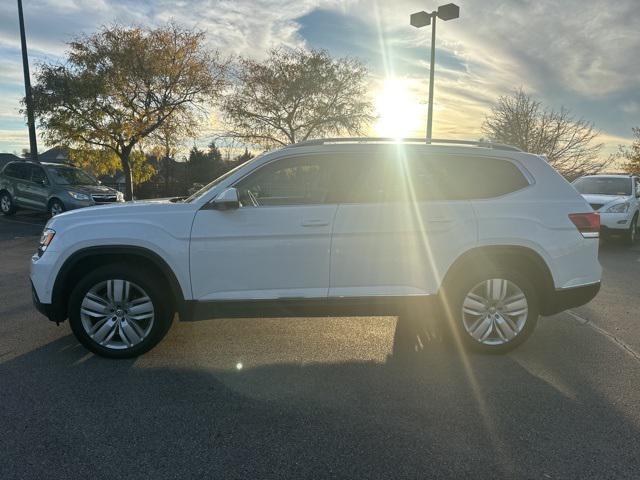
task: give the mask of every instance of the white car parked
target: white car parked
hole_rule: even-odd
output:
[[[486,143],[447,141],[406,141],[401,143],[380,139],[337,139],[303,142],[258,157],[224,175],[180,203],[139,202],[74,211],[50,219],[30,267],[36,307],[56,323],[68,318],[75,336],[91,351],[108,357],[131,357],[149,350],[164,337],[177,311],[181,320],[234,316],[385,315],[402,312],[408,302],[426,306],[435,300],[455,334],[465,345],[486,352],[504,352],[523,342],[533,330],[540,314],[547,315],[591,301],[600,288],[601,268],[598,262],[599,215],[544,159],[511,147]]]
[[[574,187],[581,194],[594,210],[600,213],[602,234],[612,234],[622,235],[627,244],[632,245],[635,241],[637,233],[640,208],[640,178],[630,175],[592,175],[579,178],[573,182]]]

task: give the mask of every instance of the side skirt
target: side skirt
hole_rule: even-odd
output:
[[[293,317],[364,316],[394,316],[404,312],[408,309],[419,311],[435,308],[438,304],[436,296],[423,296],[393,297],[361,297],[310,299],[241,300],[193,301],[187,301],[185,307],[185,314],[180,317],[180,321],[196,321],[217,318],[248,318]]]

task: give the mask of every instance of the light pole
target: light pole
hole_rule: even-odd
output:
[[[31,88],[28,58],[24,22],[22,4],[22,0],[17,0],[18,6],[19,21],[21,41],[23,66],[25,89],[25,101],[27,112],[27,117],[30,145],[30,156],[31,160],[38,162],[37,144],[34,119],[33,104]]]
[[[426,139],[428,144],[432,137],[433,104],[434,88],[435,41],[436,35],[436,17],[445,21],[455,19],[459,17],[459,7],[452,3],[440,6],[437,10],[430,13],[423,11],[414,13],[410,17],[410,24],[416,28],[420,28],[432,24],[430,70],[429,94],[427,124]]]

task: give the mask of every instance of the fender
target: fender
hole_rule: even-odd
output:
[[[161,271],[165,277],[170,288],[174,301],[176,310],[181,316],[185,315],[185,301],[182,289],[173,271],[161,256],[149,249],[143,247],[126,245],[108,245],[104,246],[95,246],[83,248],[75,252],[67,258],[59,271],[54,284],[52,292],[52,304],[57,311],[64,312],[64,318],[66,318],[66,303],[64,299],[69,290],[67,279],[70,273],[77,264],[84,259],[91,257],[98,257],[106,255],[126,255],[139,257],[151,263]]]

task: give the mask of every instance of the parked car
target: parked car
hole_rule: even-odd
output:
[[[139,202],[64,213],[49,220],[31,264],[34,305],[50,319],[59,323],[68,317],[74,334],[90,351],[109,357],[132,357],[149,350],[164,337],[177,311],[183,321],[225,316],[387,315],[402,312],[406,306],[439,306],[463,345],[485,352],[506,352],[523,342],[532,332],[539,317],[589,302],[600,289],[601,268],[598,262],[599,214],[542,158],[511,147],[475,142],[424,143],[345,139],[303,142],[260,156],[230,171],[181,202]]]
[[[119,192],[101,184],[98,180],[82,170],[66,164],[50,163],[38,163],[26,161],[15,161],[7,164],[0,173],[0,211],[5,215],[12,215],[18,209],[26,209],[49,212],[52,217],[65,211],[90,206],[124,201],[123,195]]]
[[[630,175],[590,175],[579,178],[573,182],[574,187],[581,194],[594,210],[600,213],[601,223],[601,230],[603,234],[621,235],[627,244],[631,245],[635,242],[638,230],[638,221],[640,209],[640,178]]]

